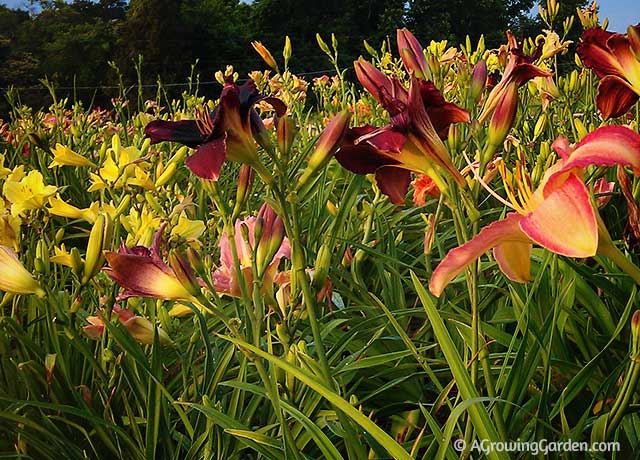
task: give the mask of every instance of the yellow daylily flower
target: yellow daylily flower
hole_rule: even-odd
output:
[[[171,232],[171,236],[176,236],[181,237],[187,240],[193,240],[197,239],[204,233],[205,229],[205,222],[198,220],[190,220],[184,211],[179,216],[177,225],[172,228]]]
[[[112,147],[107,149],[105,159],[97,174],[91,173],[91,185],[88,190],[89,192],[101,190],[109,186],[109,187],[117,189],[129,184],[151,190],[155,188],[150,178],[148,173],[143,168],[147,163],[136,161],[140,159],[141,153],[135,146],[122,147],[118,136],[114,135],[112,139]]]
[[[59,143],[57,143],[54,149],[50,149],[54,156],[53,160],[49,166],[51,168],[58,166],[65,166],[88,167],[94,168],[97,166],[93,162],[81,155],[73,151],[69,148]]]
[[[54,263],[72,268],[74,267],[71,254],[67,250],[63,243],[59,248],[54,246],[54,255],[49,258],[50,261]]]
[[[49,198],[49,208],[46,209],[50,212],[49,213],[57,216],[70,218],[73,219],[82,219],[90,223],[94,223],[99,213],[99,202],[93,202],[89,208],[81,209],[67,203],[58,196]]]
[[[1,179],[7,176],[11,173],[11,169],[5,167],[4,164],[5,158],[4,154],[0,154],[0,179]]]
[[[19,248],[20,231],[21,219],[15,216],[12,216],[8,211],[5,201],[0,196],[0,245],[11,247],[18,252]]]
[[[11,202],[11,215],[18,216],[25,210],[39,209],[43,208],[49,197],[54,195],[57,191],[57,187],[50,185],[45,185],[42,174],[38,171],[31,171],[25,177],[24,172],[24,167],[21,165],[14,170],[4,183],[3,192],[6,199]]]
[[[160,227],[161,222],[161,218],[157,216],[145,205],[141,210],[131,209],[128,215],[120,217],[120,221],[128,234],[126,241],[126,245],[130,247],[135,246],[150,246],[153,239],[154,232]]]
[[[40,297],[44,297],[45,293],[38,283],[28,271],[24,267],[13,250],[6,246],[0,246],[0,290],[11,293],[22,294],[35,294]]]

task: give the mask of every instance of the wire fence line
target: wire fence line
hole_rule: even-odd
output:
[[[160,83],[139,85],[137,84],[125,85],[125,87],[136,88],[155,88],[159,86],[168,87],[182,87],[221,84],[216,80],[212,80],[210,81],[187,82],[179,83],[175,82],[171,83]],[[112,89],[119,89],[121,85],[99,85],[95,86],[66,86],[54,87],[55,90],[89,90]],[[49,88],[43,86],[21,87],[11,87],[0,87],[0,91],[7,93],[9,90],[18,91],[49,91]],[[308,76],[325,74],[330,73],[336,73],[336,69],[326,69],[317,71],[297,73],[294,75],[301,76]],[[237,80],[240,84],[249,80],[248,78],[247,78]],[[342,72],[350,68],[341,69]]]

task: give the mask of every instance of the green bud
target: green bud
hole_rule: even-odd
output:
[[[105,214],[100,214],[96,219],[90,234],[86,254],[86,259],[83,272],[82,283],[85,286],[99,270],[101,268],[103,261],[103,253],[102,255],[106,226],[107,228]]]

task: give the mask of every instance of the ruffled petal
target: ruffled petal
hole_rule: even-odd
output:
[[[519,225],[523,232],[536,243],[555,253],[570,257],[589,257],[595,255],[598,244],[598,233],[595,212],[591,203],[588,189],[579,177],[571,172],[564,182],[554,190],[540,202],[533,212],[522,219]]]
[[[577,52],[583,64],[588,68],[592,69],[600,79],[607,75],[615,75],[623,77],[620,66],[612,52],[607,46],[607,41],[615,34],[606,31],[598,27],[588,29],[583,33],[581,41],[577,47]]]
[[[445,287],[461,273],[468,265],[472,263],[488,250],[507,243],[530,243],[530,241],[522,231],[519,224],[524,217],[516,213],[510,213],[502,220],[493,223],[485,227],[472,239],[466,243],[450,251],[435,269],[430,280],[429,289],[436,296],[440,296]],[[519,245],[515,249],[522,249]]]

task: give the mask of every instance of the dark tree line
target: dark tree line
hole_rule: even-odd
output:
[[[453,44],[463,42],[467,34],[475,41],[484,33],[488,46],[501,43],[508,28],[519,30],[530,29],[534,21],[528,15],[537,0],[255,0],[251,2],[236,0],[75,0],[69,3],[59,0],[31,1],[31,12],[0,7],[0,88],[34,86],[45,76],[58,87],[112,86],[118,83],[120,77],[111,62],[115,64],[127,84],[137,79],[134,63],[140,53],[144,56],[142,72],[145,83],[155,83],[158,76],[165,82],[185,82],[194,61],[199,60],[197,70],[203,79],[211,80],[214,72],[231,63],[241,75],[252,69],[265,67],[250,46],[251,40],[260,40],[279,57],[285,34],[290,36],[294,50],[291,67],[296,72],[308,72],[327,68],[329,63],[316,44],[315,35],[317,31],[327,37],[334,32],[339,41],[341,65],[347,66],[364,51],[363,39],[376,46],[389,36],[392,43],[396,28],[407,26],[426,44],[432,39],[447,39]],[[104,99],[110,92],[105,90],[92,93],[86,90],[77,92],[77,97]],[[37,94],[25,94],[26,99],[37,102]],[[585,3],[580,0],[568,3]]]

